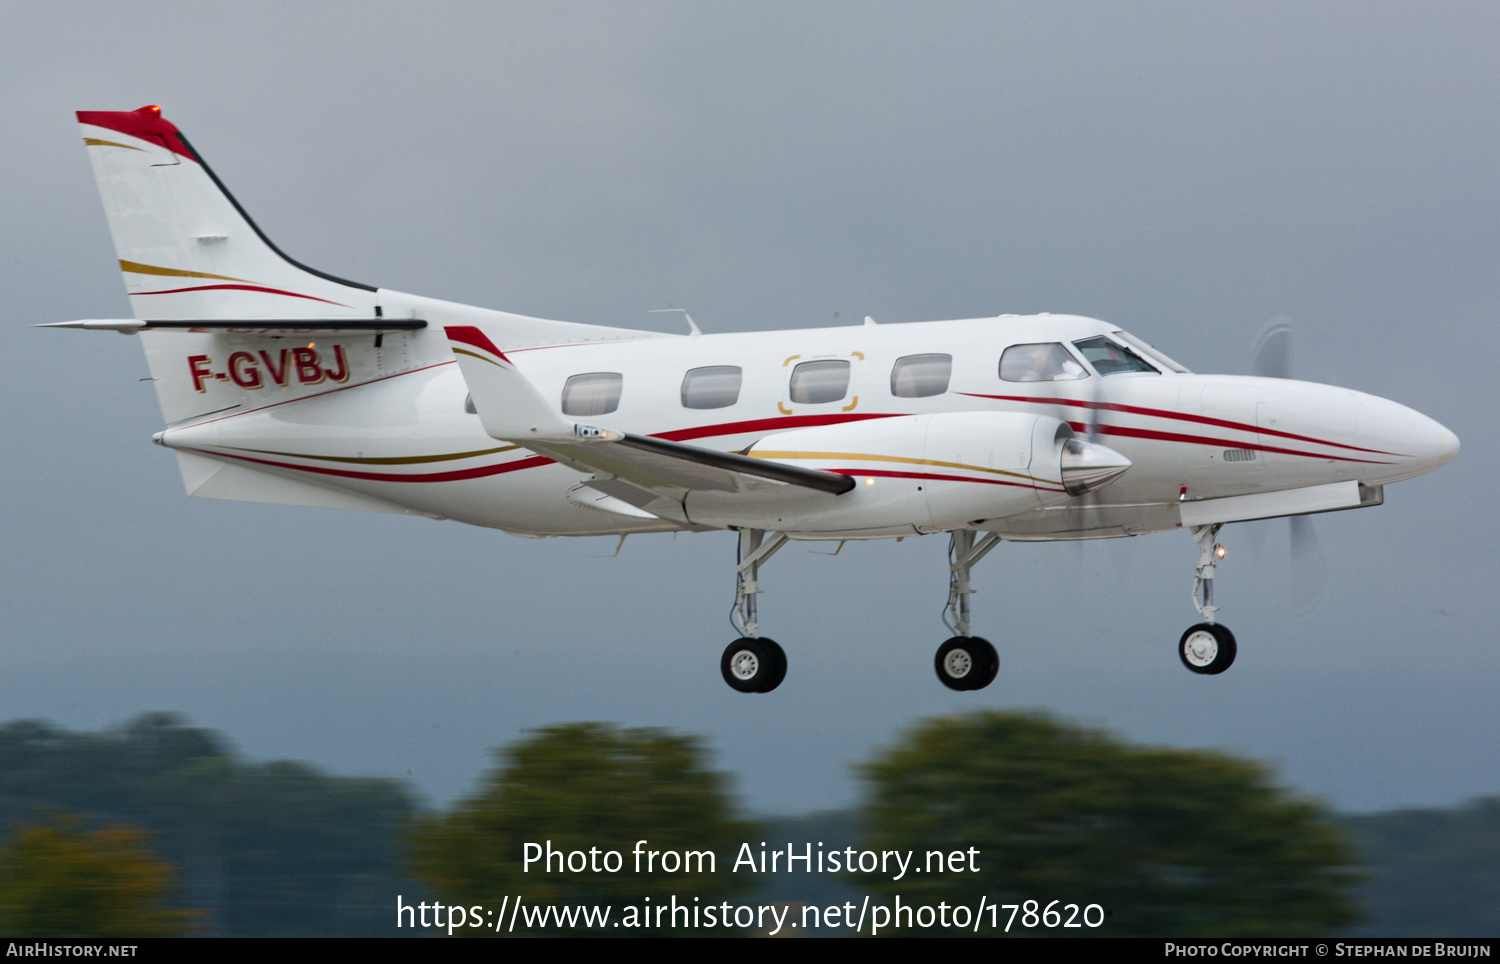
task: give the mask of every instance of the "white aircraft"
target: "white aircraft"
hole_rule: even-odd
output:
[[[1199,548],[1192,596],[1201,620],[1179,639],[1180,660],[1194,673],[1220,674],[1235,660],[1236,639],[1215,617],[1216,534],[1225,523],[1379,505],[1386,485],[1429,472],[1455,458],[1460,442],[1442,425],[1395,402],[1338,387],[1274,378],[1193,374],[1148,344],[1106,322],[1062,314],[730,334],[673,335],[545,320],[424,298],[336,278],[289,259],[265,236],[178,129],[153,106],[134,111],[78,113],[135,317],[53,324],[141,336],[167,427],[154,440],[175,451],[191,496],[429,515],[539,538],[732,529],[738,532],[736,639],[720,659],[724,680],[740,692],[770,692],[786,675],[785,651],[759,632],[759,569],[790,540],[856,540],[950,533],[948,638],[935,653],[936,676],[952,690],[983,689],[999,669],[995,647],[970,631],[971,568],[1000,541],[1096,540],[1187,527]]]

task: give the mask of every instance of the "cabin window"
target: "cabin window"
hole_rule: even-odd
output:
[[[621,373],[605,372],[596,372],[570,376],[562,391],[562,409],[565,414],[573,416],[595,416],[608,414],[617,410],[621,396],[623,377]]]
[[[691,409],[714,409],[732,406],[737,402],[742,382],[742,369],[737,366],[713,366],[692,369],[686,373],[681,388],[681,400],[683,407]]]
[[[951,378],[952,356],[948,354],[920,354],[901,357],[895,362],[891,375],[891,392],[895,397],[912,398],[940,395],[947,392]]]
[[[999,375],[1002,380],[1014,382],[1025,382],[1080,379],[1088,376],[1087,370],[1059,343],[1014,345],[1007,348],[1002,355],[999,367]]]
[[[1120,373],[1143,372],[1154,374],[1160,374],[1157,370],[1146,362],[1136,351],[1101,336],[1075,341],[1074,345],[1099,374],[1106,376]]]
[[[849,361],[828,359],[805,362],[795,365],[790,378],[790,398],[793,403],[806,404],[819,404],[842,400],[848,392],[851,365]]]

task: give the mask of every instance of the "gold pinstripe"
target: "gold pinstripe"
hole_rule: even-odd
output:
[[[1061,482],[1035,477],[1027,474],[945,461],[872,454],[833,452],[758,451],[753,450],[745,454],[756,458],[786,460],[808,459],[869,461],[932,466],[957,469],[1011,477],[1052,485],[1061,485]]]
[[[516,444],[490,449],[434,455],[401,457],[343,457],[312,455],[299,453],[224,446],[224,449],[285,457],[341,463],[380,465],[422,464],[465,459],[517,450],[521,447]]]
[[[128,261],[122,259],[119,263],[122,271],[140,274],[176,277],[184,277],[232,281],[250,284],[257,283],[246,279],[210,273],[163,267]]]
[[[96,138],[84,138],[86,146],[107,146],[116,147],[144,152],[143,149],[122,143]]]
[[[503,369],[506,367],[495,361],[474,352],[462,348],[452,347],[451,350],[456,354],[464,354]]]

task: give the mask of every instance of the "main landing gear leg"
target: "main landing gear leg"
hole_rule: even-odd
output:
[[[727,684],[741,693],[767,693],[779,686],[785,676],[787,665],[785,653],[775,641],[760,636],[755,597],[762,592],[758,582],[759,567],[787,543],[788,537],[784,534],[774,534],[770,541],[765,541],[766,530],[745,529],[739,531],[736,603],[730,619],[742,636],[727,647],[721,659],[721,672]]]
[[[998,672],[999,658],[993,646],[987,640],[971,635],[970,603],[969,597],[974,591],[971,582],[971,568],[1001,541],[999,535],[990,532],[976,545],[974,531],[965,529],[952,532],[949,550],[949,571],[950,585],[948,601],[943,614],[944,623],[954,635],[938,648],[934,663],[937,676],[944,685],[959,691],[984,689],[993,681]]]
[[[1203,621],[1184,632],[1179,642],[1179,655],[1185,667],[1196,673],[1210,675],[1222,673],[1232,665],[1238,652],[1234,635],[1225,627],[1216,623],[1215,618],[1218,607],[1213,604],[1213,583],[1217,561],[1225,557],[1225,549],[1214,541],[1223,525],[1219,524],[1192,526],[1190,530],[1198,547],[1199,555],[1192,595],[1194,605]]]

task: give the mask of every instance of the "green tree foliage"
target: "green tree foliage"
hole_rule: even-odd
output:
[[[1069,726],[1042,715],[986,712],[926,721],[863,769],[869,792],[862,816],[869,849],[915,850],[919,862],[929,850],[979,849],[980,873],[920,873],[897,882],[875,874],[865,883],[913,902],[963,901],[973,907],[982,893],[1001,903],[1036,900],[1102,905],[1110,915],[1099,933],[1115,936],[1303,936],[1330,932],[1355,921],[1353,855],[1347,841],[1318,804],[1293,797],[1272,783],[1264,765],[1218,753],[1132,746],[1095,731]]]
[[[250,763],[237,756],[216,732],[189,726],[172,714],[151,714],[102,733],[76,733],[39,721],[17,721],[0,726],[0,826],[29,819],[38,807],[59,806],[87,815],[90,823],[129,823],[152,833],[154,849],[183,868],[183,903],[203,909],[202,930],[214,936],[320,936],[389,934],[393,894],[414,892],[414,884],[400,875],[397,848],[415,808],[410,792],[396,781],[334,777],[297,762]]]
[[[86,832],[81,818],[60,808],[44,812],[40,822],[19,825],[0,850],[0,932],[8,936],[61,937],[157,937],[184,934],[193,928],[194,912],[168,905],[176,885],[176,868],[147,849],[145,832],[128,825],[113,825]]]
[[[730,894],[752,882],[729,872],[733,852],[753,828],[735,817],[725,775],[707,768],[705,750],[698,739],[654,729],[622,729],[602,723],[572,723],[540,729],[523,741],[496,752],[497,766],[484,776],[480,790],[447,813],[424,819],[414,837],[412,869],[449,903],[499,908],[505,896],[523,895],[528,903],[614,902],[634,903],[675,894],[679,899]],[[538,863],[523,872],[523,845],[530,841],[544,846],[549,839],[555,851],[620,852],[624,867],[617,873],[591,869],[583,873],[548,871]],[[662,872],[658,856],[656,873],[636,872],[633,850],[644,839],[646,851],[713,851],[715,873]]]

